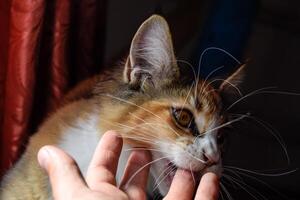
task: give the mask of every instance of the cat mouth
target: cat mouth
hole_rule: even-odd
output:
[[[164,175],[164,177],[166,177],[165,179],[167,183],[167,185],[169,185],[170,186],[173,179],[178,168],[173,162],[169,161],[168,161],[166,165],[166,168],[171,170],[165,170]]]
[[[191,172],[195,183],[198,183],[200,179],[201,175],[201,172],[199,171],[191,171],[190,169],[186,169],[178,167],[176,164],[170,161],[169,160],[166,164],[166,168],[170,170],[165,170],[164,174],[165,180],[168,186],[170,186],[172,182],[178,168]]]

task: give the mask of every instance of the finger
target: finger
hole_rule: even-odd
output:
[[[180,197],[181,200],[188,200],[192,199],[194,193],[195,187],[194,181],[191,172],[186,170],[178,169],[174,177],[169,190],[168,194],[166,195],[165,200],[170,200],[177,199]]]
[[[149,171],[150,167],[151,157],[150,152],[137,150],[132,152],[128,160],[122,180],[120,186],[127,194],[131,200],[137,200],[146,199],[146,195],[145,191],[146,189]]]
[[[76,163],[69,155],[60,149],[56,147],[52,146],[44,146],[39,150],[38,155],[38,160],[41,166],[45,169],[49,176],[52,189],[52,192],[54,199],[71,199],[72,195],[76,192],[80,191],[87,188]]]
[[[197,192],[195,198],[197,200],[216,200],[218,199],[219,191],[219,180],[217,176],[213,173],[209,172],[209,173],[204,174],[201,179],[200,184],[197,190]]]
[[[120,135],[113,131],[107,131],[102,137],[96,149],[91,162],[88,169],[87,174],[86,180],[89,187],[94,190],[100,190],[101,188],[99,185],[100,182],[104,182],[116,185],[115,184],[115,176],[118,164],[119,157],[121,152],[123,143],[122,139]]]

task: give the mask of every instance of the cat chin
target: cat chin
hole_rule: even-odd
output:
[[[148,188],[148,192],[153,192],[153,191],[158,189],[161,195],[163,196],[167,195],[176,171],[178,167],[173,163],[167,159],[163,159],[158,162],[154,163],[151,167],[151,174],[153,178],[153,180],[151,184],[151,188]],[[203,174],[210,172],[216,173],[215,174],[219,177],[223,176],[222,175],[223,170],[222,163],[220,162],[216,164],[209,167],[202,168],[202,170],[194,172],[194,179],[198,184]],[[171,168],[174,169],[170,174]],[[155,157],[158,155],[154,156]],[[190,169],[185,169],[188,170]]]
[[[170,188],[172,180],[173,180],[175,173],[175,172],[170,176],[166,177],[160,184],[158,188],[159,191],[162,196],[166,196]],[[222,168],[221,168],[217,166],[212,166],[210,167],[205,169],[199,173],[197,174],[200,175],[196,177],[194,174],[196,180],[196,184],[199,184],[199,182],[201,178],[205,173],[212,172],[216,174],[220,178],[222,175]]]
[[[151,184],[149,185],[148,192],[153,192],[154,190],[158,190],[161,195],[165,196],[169,190],[170,186],[176,171],[175,167],[174,169],[171,173],[171,168],[173,168],[170,161],[166,159],[163,159],[158,162],[154,163],[151,167],[151,173],[153,180]]]
[[[220,162],[216,164],[206,168],[202,171],[202,175],[206,173],[211,172],[215,174],[216,174],[220,179],[223,173],[223,166],[221,162]]]

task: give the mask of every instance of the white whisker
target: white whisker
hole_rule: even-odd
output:
[[[274,192],[275,192],[283,198],[287,200],[289,199],[288,197],[281,193],[277,190],[275,189],[265,182],[255,177],[240,171],[235,170],[237,171],[232,170],[232,174],[234,172],[247,177],[252,179],[268,187],[268,188]],[[231,169],[226,169],[229,170]]]
[[[157,179],[154,185],[155,185],[155,188],[154,186],[153,191],[155,191],[167,176],[175,170],[175,166],[170,165],[169,167],[168,167],[164,170],[162,172]],[[160,180],[160,177],[164,174],[166,175],[162,177],[160,181],[159,178]],[[165,173],[167,170],[168,172],[166,174]]]
[[[286,172],[280,173],[271,174],[267,173],[263,173],[255,171],[250,170],[237,167],[231,166],[224,166],[225,169],[225,167],[227,168],[239,170],[245,172],[247,172],[253,174],[262,176],[275,177],[287,175],[295,172],[299,170],[297,169],[291,170]]]
[[[251,92],[246,95],[245,95],[233,103],[228,107],[226,108],[226,112],[227,111],[237,104],[238,103],[247,98],[253,95],[254,95],[258,94],[264,90],[269,89],[273,89],[277,87],[264,87],[266,88],[262,88]]]
[[[185,107],[186,103],[192,89],[193,85],[194,84],[192,84],[187,94],[182,107]],[[179,116],[182,114],[182,110],[184,109],[181,109]]]
[[[165,153],[169,153],[170,152],[159,150],[160,149],[150,148],[146,148],[139,147],[135,148],[131,148],[123,150],[126,152],[129,151],[153,151]]]
[[[243,182],[240,182],[236,179],[232,177],[231,176],[231,180],[234,182],[245,191],[255,199],[258,200],[258,199],[253,193],[249,191],[249,189],[253,190],[253,191],[264,199],[265,199],[267,198],[255,189],[247,184]],[[245,188],[247,187],[250,189]],[[225,176],[224,176],[225,178],[227,177]]]
[[[258,117],[253,117],[249,115],[243,115],[246,117],[253,120],[263,127],[265,129],[277,140],[284,152],[287,160],[287,163],[289,166],[290,162],[290,158],[288,154],[287,147],[283,139],[278,131],[276,131],[276,129],[270,127],[273,127],[266,122],[262,120],[257,118]],[[242,114],[241,114],[234,114],[232,115],[243,116]]]
[[[145,109],[145,108],[134,103],[123,99],[109,94],[106,94],[105,96],[116,99],[116,100],[132,105],[137,107],[149,113],[163,121],[165,120],[163,119],[159,116],[147,109]],[[171,130],[173,130],[176,135],[177,133],[177,136],[181,136],[173,129],[168,125],[169,126]]]
[[[193,65],[188,62],[184,60],[177,60],[177,62],[181,62],[186,64],[192,69],[194,76],[194,83],[195,83],[199,82],[196,80],[198,80],[196,74],[194,67],[192,66]]]
[[[208,74],[204,80],[203,84],[200,89],[200,94],[204,92],[209,85],[215,81],[213,81],[210,82],[206,85],[208,86],[205,86],[207,81],[210,77],[211,76],[216,72],[219,71],[219,70],[224,68],[224,66],[220,66],[222,67],[219,67],[213,70]]]
[[[139,173],[145,168],[150,165],[163,159],[167,159],[168,157],[169,156],[165,156],[154,160],[150,162],[149,162],[143,166],[132,175],[128,181],[127,180],[126,186],[130,184],[134,177]]]
[[[190,166],[190,172],[191,172],[194,184],[195,188],[196,186],[196,182],[192,168],[192,167],[190,162],[189,168]]]
[[[243,96],[243,95],[240,89],[236,86],[227,80],[223,79],[215,78],[217,79],[214,79],[210,82],[207,84],[209,85],[217,81],[222,81],[227,83],[231,86],[238,92],[241,97]],[[206,87],[204,90],[205,92]]]
[[[212,50],[217,50],[222,52],[226,54],[232,58],[234,60],[235,60],[240,66],[241,62],[231,54],[225,50],[217,47],[209,47],[204,50],[203,51],[200,56],[198,67],[197,79],[197,83],[199,79],[201,66],[203,57],[206,52]],[[196,91],[198,90],[197,86],[196,88]],[[196,92],[194,93],[197,94]]]
[[[224,185],[224,183],[223,185],[220,181],[220,185],[221,187],[224,191],[226,195],[229,200],[233,200],[233,199],[229,192]]]
[[[222,128],[230,125],[243,119],[244,118],[246,117],[244,116],[242,116],[238,118],[222,124],[221,125],[214,128],[206,131],[200,135],[196,137],[195,136],[194,142],[195,142],[197,138],[201,137],[201,136],[209,133]]]

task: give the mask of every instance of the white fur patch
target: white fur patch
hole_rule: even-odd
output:
[[[68,153],[74,158],[78,165],[83,175],[85,176],[87,172],[88,167],[93,155],[96,148],[101,138],[105,131],[99,129],[99,116],[95,113],[91,113],[88,119],[78,119],[74,124],[74,126],[69,126],[64,134],[64,136],[58,146],[64,150]],[[117,182],[119,183],[126,165],[130,151],[124,151],[124,149],[128,149],[132,147],[124,144],[122,152],[120,157],[119,162],[116,178]]]
[[[103,133],[101,130],[97,129],[99,121],[99,116],[95,113],[91,113],[88,119],[84,119],[80,118],[66,129],[62,139],[58,146],[64,150],[68,153],[74,158],[78,165],[83,175],[85,175],[90,161],[92,158],[95,149]]]

